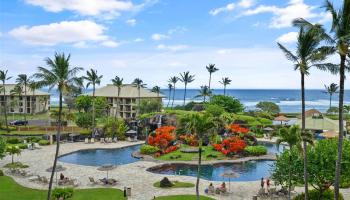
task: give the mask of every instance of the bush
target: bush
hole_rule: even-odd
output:
[[[21,140],[20,139],[15,137],[10,137],[12,138],[7,138],[6,142],[9,144],[17,144],[21,143]]]
[[[275,103],[274,102],[262,101],[263,102],[259,102],[256,106],[256,108],[260,109],[262,111],[274,114],[276,114],[280,112],[280,110],[279,106]]]
[[[259,145],[257,146],[249,146],[244,149],[245,154],[254,156],[258,156],[267,154],[267,148],[264,146]]]
[[[216,105],[223,107],[227,112],[234,113],[242,112],[244,110],[244,106],[241,104],[239,100],[231,96],[218,95],[214,95],[211,99],[209,104]]]
[[[1,169],[0,172],[0,176],[4,176],[4,173]]]
[[[161,188],[168,187],[172,187],[173,185],[167,177],[164,177],[160,182],[160,186]]]
[[[143,154],[153,154],[159,151],[160,149],[158,147],[149,145],[142,145],[140,149],[140,152]]]
[[[42,139],[39,137],[29,137],[25,139],[29,142],[31,142],[36,143],[40,141]]]
[[[73,188],[55,188],[52,192],[52,197],[57,200],[59,199],[63,199],[63,200],[71,198],[73,195]]]
[[[86,137],[87,137],[91,136],[92,132],[92,130],[88,129],[82,129],[84,130],[80,131],[80,134]]]
[[[92,114],[88,113],[77,113],[75,120],[76,125],[83,128],[87,128],[86,129],[92,126],[93,123]]]
[[[48,140],[41,140],[37,143],[42,146],[49,145],[50,143],[50,141]]]
[[[19,147],[17,148],[23,149],[27,149],[28,147],[28,145],[26,144],[19,144],[15,145]]]
[[[350,177],[344,176],[341,177],[340,186],[342,188],[349,188],[350,186]]]
[[[215,117],[219,117],[221,114],[225,112],[224,108],[218,105],[212,104],[207,104],[205,107],[205,111]]]
[[[320,197],[320,194],[318,190],[310,190],[309,193],[309,200],[317,200],[321,199],[330,200],[334,198],[334,191],[329,189],[325,191],[324,191],[322,195],[322,197]],[[292,200],[304,200],[304,193],[298,195]],[[339,196],[339,200],[344,200],[343,196],[341,193]]]
[[[29,166],[20,162],[16,162],[12,163],[9,163],[3,166],[6,168],[28,168]]]

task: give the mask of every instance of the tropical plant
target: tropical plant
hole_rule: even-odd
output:
[[[151,91],[157,94],[158,99],[159,98],[161,91],[160,87],[158,86],[154,86]],[[157,111],[160,111],[160,106],[158,106]],[[161,103],[157,104],[160,105],[161,105]]]
[[[52,172],[51,173],[48,192],[47,199],[50,200],[51,198],[52,185],[57,163],[57,160],[59,152],[60,144],[61,122],[62,113],[63,93],[70,91],[74,87],[83,85],[82,84],[81,78],[76,77],[77,73],[83,69],[78,67],[71,68],[70,63],[70,55],[67,56],[63,53],[55,53],[54,59],[46,58],[45,60],[48,68],[38,67],[38,72],[34,74],[34,77],[38,79],[38,84],[41,86],[49,86],[49,89],[56,87],[59,93],[59,114],[57,126],[58,126],[56,136],[56,149]]]
[[[262,101],[263,102],[259,102],[256,106],[256,108],[261,109],[259,110],[263,111],[273,114],[277,114],[281,111],[280,110],[279,106],[275,103],[274,102]]]
[[[87,129],[92,127],[93,123],[92,117],[91,113],[77,113],[76,115],[75,122],[78,127],[81,127]]]
[[[168,83],[168,88],[169,92],[168,99],[167,107],[169,107],[170,102],[171,98],[171,94],[173,87],[174,86],[170,83]]]
[[[90,109],[92,104],[92,100],[91,96],[85,95],[81,95],[77,97],[75,101],[76,107],[80,113],[81,109],[82,110],[85,112],[89,112],[89,108]]]
[[[14,155],[20,155],[21,151],[21,149],[17,146],[9,146],[6,148],[6,152],[10,155],[11,155],[11,163],[13,166],[14,162]]]
[[[20,85],[23,90],[23,86],[24,88],[24,120],[26,120],[27,106],[27,87],[30,81],[29,77],[25,74],[19,74],[16,80],[17,85]]]
[[[198,162],[197,171],[196,190],[196,194],[197,200],[199,200],[199,185],[201,168],[202,146],[204,137],[209,137],[209,135],[213,126],[212,118],[209,116],[204,114],[198,113],[194,113],[188,115],[181,119],[185,122],[185,129],[186,129],[188,133],[196,135],[198,139]]]
[[[91,84],[93,88],[92,94],[93,94],[92,107],[92,111],[93,127],[92,127],[94,130],[95,126],[95,117],[96,113],[95,106],[95,89],[96,85],[100,85],[101,80],[103,76],[103,75],[98,76],[97,71],[98,70],[90,69],[90,71],[86,71],[86,76],[83,76],[82,78],[87,81],[86,88],[88,88]]]
[[[133,87],[136,87],[138,91],[138,104],[137,115],[141,114],[140,113],[140,109],[141,97],[140,92],[142,87],[143,88],[147,85],[142,82],[144,81],[139,78],[137,78],[131,83],[135,86]]]
[[[32,93],[31,102],[30,100],[31,104],[31,110],[33,115],[35,114],[36,106],[35,107],[36,103],[35,100],[34,102],[35,94],[35,89],[36,91],[39,87],[38,83],[36,81],[32,80],[30,80],[28,84],[28,86]]]
[[[5,85],[6,81],[12,78],[12,77],[7,75],[8,71],[9,70],[0,70],[0,80],[2,83],[2,89],[4,102],[3,106],[4,104],[4,112],[6,128],[7,132],[9,132],[7,117],[7,105],[6,92]]]
[[[215,64],[210,64],[206,66],[206,68],[209,73],[209,87],[208,85],[209,92],[211,89],[211,83],[212,73],[214,73],[220,69],[216,68]]]
[[[180,81],[183,82],[185,87],[184,88],[184,94],[183,105],[185,105],[186,96],[187,88],[187,84],[192,82],[196,79],[194,79],[195,75],[190,75],[190,72],[188,71],[186,72],[180,73]]]
[[[239,100],[231,96],[217,95],[213,95],[215,96],[212,96],[210,103],[211,104],[220,106],[224,108],[226,112],[234,113],[238,113],[243,111],[244,110],[244,106],[241,104]]]
[[[5,158],[6,146],[6,142],[4,138],[0,136],[0,158],[1,160],[4,156]]]
[[[206,100],[206,96],[207,97],[209,98],[212,94],[212,91],[210,90],[208,86],[204,85],[206,86],[201,86],[201,89],[199,91],[199,95],[195,96],[195,98],[202,97],[203,97],[203,101],[205,104]]]
[[[123,78],[121,78],[117,76],[115,78],[111,80],[113,84],[113,85],[117,87],[117,105],[115,113],[115,117],[116,119],[119,113],[120,98],[118,97],[120,97],[120,93],[123,85]]]
[[[330,97],[329,102],[330,100],[329,104],[329,108],[333,107],[332,106],[332,98],[333,94],[338,93],[338,89],[339,89],[338,85],[335,83],[331,83],[329,86],[325,85],[323,86],[325,86],[325,90],[324,93],[329,94],[329,99]]]
[[[324,30],[321,25],[317,24],[312,26],[302,26],[297,23],[301,20],[299,19],[293,21],[293,24],[300,27],[299,32],[297,38],[297,46],[296,53],[294,54],[281,44],[277,43],[279,47],[285,55],[287,59],[294,63],[294,70],[298,70],[300,72],[301,80],[301,90],[302,112],[302,123],[301,130],[302,134],[306,134],[305,127],[305,76],[310,75],[310,68],[315,67],[321,70],[327,70],[329,65],[322,63],[327,57],[327,56],[333,52],[333,48],[327,46],[319,47],[322,41],[327,38]],[[304,187],[305,193],[305,199],[308,199],[308,183],[307,164],[308,164],[306,151],[307,149],[307,142],[303,140],[304,162],[304,175],[305,183]]]
[[[172,101],[171,108],[173,108],[173,106],[175,98],[176,84],[178,82],[179,78],[175,76],[172,77],[171,76],[168,82],[172,84],[173,88],[173,92]]]
[[[224,87],[224,96],[226,96],[226,86],[231,84],[232,80],[231,79],[227,77],[223,77],[221,82],[220,80],[219,83],[221,83]]]

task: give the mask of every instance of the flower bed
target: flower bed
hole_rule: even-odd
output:
[[[171,143],[176,139],[175,131],[175,127],[173,126],[163,126],[161,127],[156,129],[154,134],[150,135],[148,139],[148,144],[152,146],[156,147],[160,150],[154,154],[157,157],[161,155],[162,154],[166,154],[174,151],[178,149],[179,148]]]
[[[246,144],[244,140],[240,139],[240,137],[239,137],[233,136],[235,137],[230,137],[223,140],[221,144],[213,144],[213,146],[215,150],[220,152],[227,156],[232,156],[239,153],[243,151],[246,146]]]

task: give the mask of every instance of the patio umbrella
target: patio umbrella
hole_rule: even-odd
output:
[[[112,170],[116,168],[116,166],[111,164],[106,164],[104,165],[103,165],[97,168],[97,170],[102,171],[106,171],[107,173],[107,180],[108,178],[108,173],[111,169]]]
[[[231,171],[227,171],[222,173],[221,172],[220,176],[226,178],[230,179],[229,180],[229,192],[230,190],[230,180],[231,178],[235,178],[239,177],[239,174],[235,172]]]
[[[322,136],[326,138],[333,138],[338,137],[338,134],[334,131],[330,130],[325,132],[324,132],[320,134]]]
[[[274,119],[274,121],[280,121],[281,122],[281,126],[283,122],[287,122],[290,121],[288,118],[282,115],[279,116]]]
[[[60,172],[64,171],[67,169],[61,165],[56,165],[55,174],[56,172],[56,186],[58,181],[57,178],[57,173]],[[51,167],[46,170],[48,172],[52,172],[53,171],[53,167]]]

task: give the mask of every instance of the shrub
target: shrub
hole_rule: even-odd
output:
[[[30,137],[26,138],[28,142],[32,142],[35,143],[40,141],[42,139],[39,137]]]
[[[320,196],[320,192],[317,190],[310,190],[309,193],[309,200],[314,200],[325,199],[329,200],[334,198],[334,191],[329,189],[324,191],[321,197]],[[304,200],[304,193],[298,195],[292,200]],[[341,193],[339,196],[339,200],[344,200],[343,196]]]
[[[23,149],[27,149],[28,148],[27,144],[18,144],[15,146],[18,146],[18,148]]]
[[[92,131],[89,129],[84,129],[80,131],[80,134],[87,137],[91,136]]]
[[[205,105],[205,111],[215,117],[219,117],[221,114],[225,112],[224,108],[218,105],[212,104],[209,104]]]
[[[240,152],[243,151],[246,146],[246,142],[238,137],[231,137],[223,140],[221,144],[214,144],[212,145],[215,150],[220,152],[224,154],[224,155],[231,156]]]
[[[0,176],[4,176],[4,173],[1,169],[0,172]]]
[[[10,137],[12,138],[7,138],[6,142],[9,144],[17,144],[21,143],[21,140],[20,139],[15,137]]]
[[[164,177],[160,182],[160,186],[161,188],[168,187],[172,187],[173,185],[167,177]]]
[[[52,192],[52,197],[57,200],[59,199],[63,199],[63,200],[71,198],[73,195],[73,188],[55,188]]]
[[[349,188],[350,186],[350,177],[344,176],[341,177],[340,186],[342,188]]]
[[[140,152],[143,154],[153,154],[159,151],[160,149],[158,147],[149,145],[142,145],[140,149]]]
[[[42,146],[49,145],[50,143],[50,141],[48,140],[41,140],[37,143]]]
[[[218,95],[214,95],[211,99],[210,104],[215,105],[217,105],[223,107],[227,112],[236,113],[241,112],[244,110],[244,106],[241,104],[239,100],[231,96]]]
[[[256,108],[261,109],[259,110],[267,112],[269,113],[276,114],[280,112],[280,110],[279,106],[275,103],[274,102],[262,101],[263,102],[259,102],[256,106]]]
[[[254,156],[258,156],[267,154],[267,148],[264,146],[258,145],[260,146],[249,146],[244,149],[245,154]]]
[[[3,166],[6,168],[28,168],[29,166],[20,162],[16,162],[12,163],[9,163]]]

